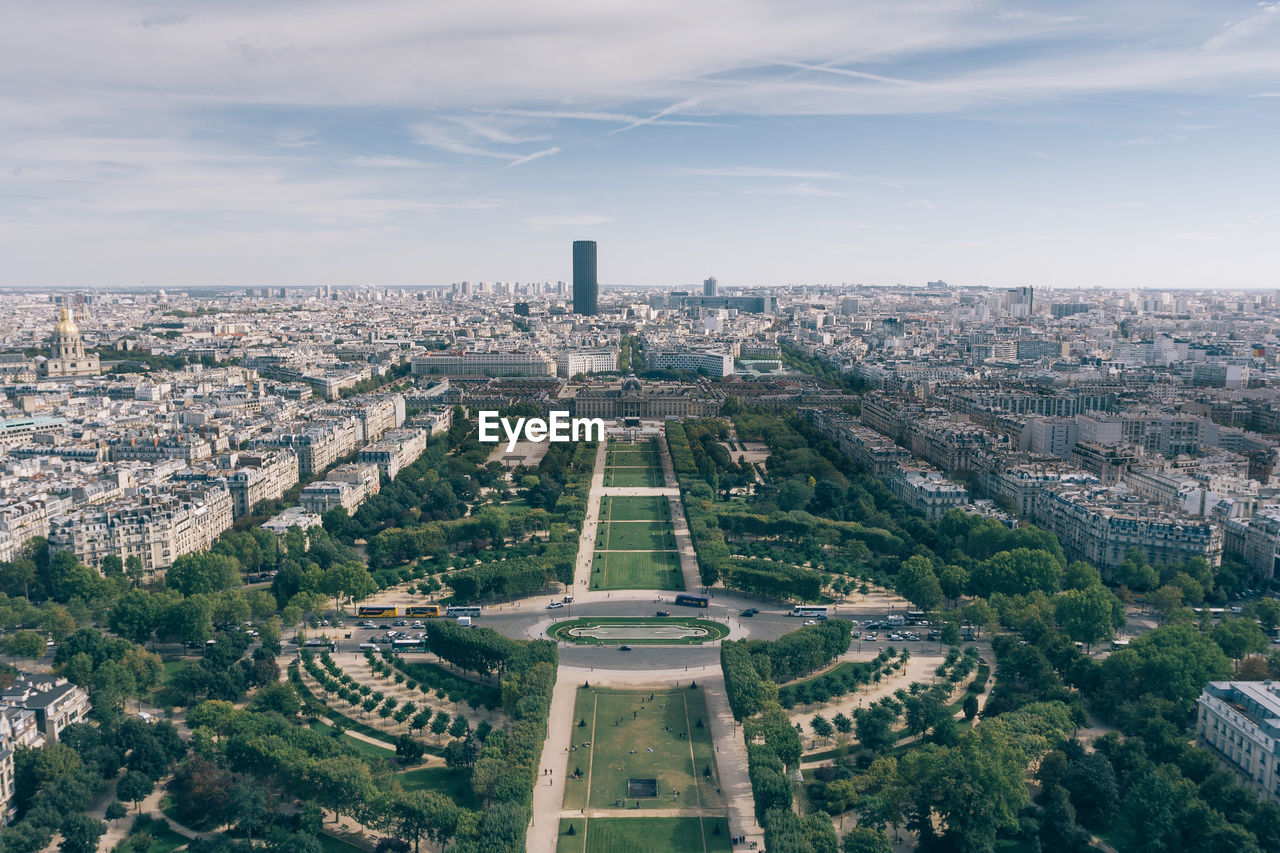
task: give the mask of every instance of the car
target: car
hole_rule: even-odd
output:
[[[360,626],[361,628],[370,629],[376,629],[378,626],[371,621],[365,620]]]
[[[376,641],[378,644],[385,645],[389,645],[393,643],[393,639],[387,636],[377,637]]]
[[[933,630],[928,633],[927,639],[931,641],[939,641],[941,638],[941,631],[937,630]]]
[[[744,610],[739,614],[743,617],[752,617],[757,614],[759,610],[755,608],[748,608]]]
[[[859,625],[859,621],[857,620],[850,620],[850,624],[855,627]]]
[[[630,646],[626,645],[622,645],[618,647],[619,651],[628,652],[632,650]]]
[[[425,628],[425,624],[419,620],[415,620],[411,626],[416,629],[420,629]]]
[[[394,621],[394,626],[399,627],[403,627],[408,625],[407,620],[403,619],[399,619]]]
[[[669,611],[663,610],[658,610],[655,614],[656,617],[666,617],[670,616]]]
[[[551,601],[546,607],[546,609],[557,609],[564,608],[565,604],[559,601]]]
[[[334,627],[340,628],[344,628],[345,627],[345,623],[343,621],[339,620],[334,623]]]
[[[862,639],[864,641],[869,641],[867,642],[875,641],[877,638],[874,633],[869,633],[864,635]]]
[[[817,624],[817,620],[813,619],[805,620],[803,624],[806,626],[812,626]]]
[[[574,600],[574,596],[566,595],[561,599],[564,604],[571,604]]]

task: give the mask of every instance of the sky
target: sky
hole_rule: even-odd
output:
[[[1280,288],[1280,2],[1129,0],[1017,3],[994,0],[617,0],[300,2],[8,0],[0,6],[0,286],[406,285],[571,279],[571,241],[596,239],[602,283],[686,285],[715,274],[723,286],[857,283],[1069,287]]]

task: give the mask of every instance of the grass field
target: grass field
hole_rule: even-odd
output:
[[[589,589],[637,589],[680,590],[684,588],[678,553],[674,551],[608,551],[596,553],[593,558]]]
[[[667,498],[663,496],[623,497],[606,497],[602,498],[601,513],[601,521],[661,521],[670,519],[670,510]]]
[[[659,487],[665,486],[665,478],[660,468],[654,467],[609,467],[605,470],[603,486],[607,488]]]
[[[667,853],[731,853],[727,821],[723,818],[627,818],[566,819],[561,821],[556,853]],[[570,825],[575,835],[568,835]]]
[[[445,794],[455,803],[465,808],[476,810],[483,809],[483,804],[475,794],[471,784],[471,771],[465,768],[430,767],[406,771],[399,774],[397,777],[405,791],[432,790]]]
[[[657,521],[638,521],[634,522],[612,522],[597,534],[597,547],[602,550],[612,551],[645,550],[663,551],[676,550],[674,535],[670,522]]]
[[[628,797],[628,780],[634,778],[657,779],[657,796],[651,799],[629,800],[625,807],[644,809],[679,808],[725,809],[725,802],[719,791],[719,777],[701,688],[651,693],[597,689],[579,689],[575,708],[572,742],[578,747],[569,755],[570,777],[566,783],[565,808],[623,809],[623,799]]]
[[[678,645],[699,644],[723,639],[728,633],[728,629],[720,623],[694,617],[587,617],[555,623],[548,628],[548,636],[561,641],[590,645],[603,643],[614,644],[643,645],[647,644]],[[646,625],[650,624],[662,626],[681,625],[695,626],[711,632],[706,636],[699,638],[660,639],[629,638],[624,640],[575,637],[566,633],[570,628],[617,625]]]

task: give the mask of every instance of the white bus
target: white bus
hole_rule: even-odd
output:
[[[465,616],[474,618],[481,616],[482,607],[477,605],[475,606],[448,606],[446,612],[449,617],[456,617]]]
[[[828,606],[795,605],[790,615],[794,617],[801,617],[819,619],[828,619]]]

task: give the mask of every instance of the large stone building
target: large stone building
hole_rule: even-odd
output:
[[[718,414],[723,401],[721,397],[713,391],[695,385],[642,383],[633,376],[621,382],[587,386],[578,390],[574,398],[574,416],[582,417],[656,419],[712,416]]]
[[[342,507],[350,514],[354,514],[363,501],[380,490],[379,468],[376,464],[368,462],[358,462],[339,466],[331,470],[324,481],[312,482],[300,492],[300,503],[304,511],[321,515],[330,510]]]
[[[86,352],[80,332],[64,307],[51,339],[49,357],[37,360],[37,374],[43,378],[55,378],[93,376],[100,372],[99,355]]]
[[[102,507],[85,508],[51,519],[49,537],[50,551],[71,550],[82,563],[97,567],[109,553],[126,561],[131,557],[139,557],[146,580],[161,578],[178,556],[196,551],[207,550],[233,522],[233,502],[229,491],[219,484],[196,491],[178,491],[156,494],[143,494]]]
[[[289,450],[279,449],[262,453],[241,453],[235,459],[236,470],[227,477],[227,485],[233,500],[233,512],[236,517],[250,513],[255,505],[267,501],[278,500],[299,481],[299,462],[296,454]]]
[[[1204,688],[1197,702],[1196,734],[1198,743],[1216,754],[1222,763],[1234,771],[1245,785],[1270,800],[1280,801],[1280,682],[1210,682]]]

